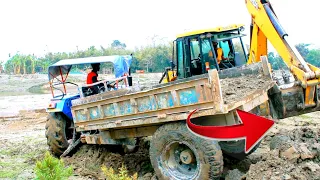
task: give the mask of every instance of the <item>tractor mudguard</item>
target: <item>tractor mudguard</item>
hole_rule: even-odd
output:
[[[71,111],[72,104],[71,102],[72,100],[80,98],[80,95],[77,95],[73,96],[66,96],[61,99],[52,99],[50,105],[49,103],[49,107],[46,110],[46,112],[50,113],[51,112],[61,112],[67,116],[68,118],[72,120],[73,119]]]

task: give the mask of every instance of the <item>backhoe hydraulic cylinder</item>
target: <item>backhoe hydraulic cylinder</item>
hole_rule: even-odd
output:
[[[288,35],[283,28],[279,22],[278,18],[275,15],[271,9],[269,5],[270,4],[265,4],[263,5],[269,18],[270,18],[270,20],[278,33],[283,40],[285,36],[289,36]]]

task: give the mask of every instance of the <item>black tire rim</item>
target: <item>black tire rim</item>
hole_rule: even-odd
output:
[[[197,152],[190,144],[186,142],[176,141],[171,141],[163,150],[160,159],[163,164],[163,170],[168,172],[167,173],[171,176],[177,179],[195,179],[195,178],[199,173],[200,169],[200,165],[197,154],[193,152]],[[185,155],[187,156],[182,156]]]

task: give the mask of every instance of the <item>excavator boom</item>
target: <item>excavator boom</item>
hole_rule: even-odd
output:
[[[272,7],[270,2],[267,0],[245,0],[246,5],[248,10],[251,15],[252,19],[251,32],[251,45],[248,63],[252,63],[259,62],[261,56],[267,56],[267,39],[277,51],[294,76],[299,85],[304,88],[304,101],[303,108],[313,107],[318,104],[316,94],[317,86],[320,82],[320,69],[306,62],[289,39],[289,36],[284,29],[280,23]]]

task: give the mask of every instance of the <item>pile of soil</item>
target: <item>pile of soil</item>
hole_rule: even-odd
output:
[[[320,179],[320,129],[312,129],[308,127],[304,127],[302,128],[298,128],[289,132],[283,130],[273,137],[270,142],[270,152],[265,153],[261,155],[259,162],[251,165],[249,170],[246,175],[246,179],[263,179],[267,178],[274,179]]]
[[[226,104],[239,101],[239,99],[243,98],[251,94],[260,89],[264,89],[269,85],[273,83],[271,79],[261,75],[244,75],[246,76],[241,76],[233,78],[229,78],[221,79],[220,81],[221,87],[223,94],[222,94],[225,105]]]
[[[84,176],[90,177],[96,179],[101,179],[105,178],[101,170],[102,165],[104,165],[108,168],[112,167],[117,174],[122,166],[126,168],[130,176],[138,172],[138,177],[145,177],[142,179],[151,179],[154,175],[152,166],[150,162],[149,155],[149,138],[142,138],[139,144],[139,146],[136,152],[132,153],[125,154],[122,147],[117,145],[82,145],[76,153],[70,157],[65,157],[64,160],[67,165],[71,165],[74,167],[75,173]]]

